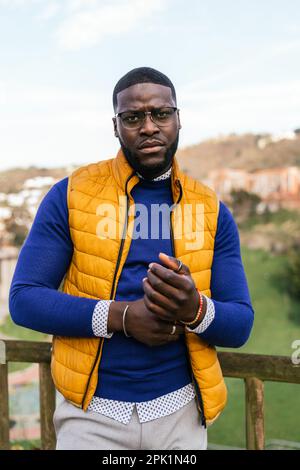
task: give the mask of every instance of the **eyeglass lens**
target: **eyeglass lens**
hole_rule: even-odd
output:
[[[129,112],[124,112],[119,115],[124,126],[124,127],[132,129],[141,127],[145,120],[147,114],[143,111],[127,111]],[[153,109],[151,112],[151,118],[153,122],[159,126],[169,125],[173,118],[177,108],[166,107],[164,108]]]

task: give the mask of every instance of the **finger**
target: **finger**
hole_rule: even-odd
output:
[[[147,273],[148,281],[149,281],[152,288],[170,299],[176,299],[180,291],[169,284],[168,284],[153,272],[153,271],[149,270]]]
[[[172,338],[175,336],[179,336],[178,337],[182,335],[183,334],[185,330],[180,328],[179,330],[176,325],[176,329],[175,333],[172,334],[171,325],[168,325],[168,328],[169,332],[168,330],[165,334],[164,332],[164,337],[166,338],[168,336]]]
[[[164,253],[160,252],[159,254],[159,258],[165,267],[166,267],[175,271],[178,268],[179,264],[178,260],[175,258]]]
[[[184,289],[188,287],[189,282],[187,278],[189,276],[187,276],[180,274],[175,273],[174,271],[159,264],[155,263],[151,263],[149,266],[150,271],[152,272],[163,280],[163,281],[172,286],[179,289]]]
[[[168,342],[174,342],[179,340],[180,339],[180,335],[175,334],[173,335],[169,335],[168,340]]]
[[[174,322],[174,318],[172,323],[161,322],[159,325],[159,327],[161,334],[166,335],[172,335],[170,336],[177,335],[182,335],[185,331],[185,327],[181,325],[178,323]],[[174,325],[176,328],[172,334]]]
[[[150,300],[145,293],[144,297],[144,301],[147,308],[149,310],[159,316],[161,320],[172,323],[174,323],[175,317],[175,316],[161,307],[157,305],[150,301]]]
[[[167,255],[164,253],[159,253],[159,257],[165,267],[171,269],[176,272],[178,269],[180,265],[180,261],[179,259],[172,256]],[[179,272],[180,274],[184,274],[189,275],[190,271],[188,266],[182,263],[181,268]]]
[[[167,335],[169,336],[164,336],[154,345],[159,346],[163,346],[169,343],[171,343],[179,340],[180,336],[181,335]]]
[[[143,281],[143,288],[144,292],[151,302],[156,305],[161,307],[166,310],[171,312],[177,309],[177,305],[170,299],[154,289],[153,288],[150,283],[148,279],[149,278],[144,278]]]
[[[180,334],[180,335],[185,333],[185,327],[177,324],[176,327],[176,334]]]

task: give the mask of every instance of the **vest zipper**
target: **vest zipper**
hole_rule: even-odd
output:
[[[114,271],[114,276],[112,286],[110,297],[111,300],[113,297],[114,290],[116,278],[121,259],[122,254],[125,241],[125,235],[127,227],[128,221],[128,217],[129,197],[127,191],[127,187],[128,183],[131,178],[135,173],[132,173],[128,178],[125,185],[126,199],[126,215],[125,222],[123,227],[122,238],[118,255],[115,272]]]
[[[199,411],[201,412],[201,421],[202,425],[206,428],[206,420],[204,412],[204,407],[201,392],[197,382],[195,378],[193,373],[190,358],[188,353],[188,355],[190,370],[194,387],[196,394],[196,398],[198,402]]]
[[[123,227],[122,238],[119,250],[113,281],[110,295],[110,299],[113,299],[113,295],[115,284],[117,274],[120,263],[124,245],[125,241],[125,235],[127,227],[128,221],[128,209],[129,203],[128,205],[129,197],[127,191],[127,187],[128,183],[131,178],[135,173],[133,172],[127,179],[125,184],[126,200],[126,213],[125,222]],[[100,339],[96,356],[91,372],[89,377],[84,395],[82,401],[82,409],[89,387],[90,381],[95,369],[101,351],[102,351],[105,337]]]
[[[194,387],[196,394],[196,398],[198,402],[198,407],[201,414],[201,421],[202,425],[206,428],[206,420],[204,412],[204,407],[201,392],[193,373],[191,362],[189,353],[187,354],[188,358],[190,371]],[[173,231],[171,213],[172,215],[172,211],[170,211],[170,223],[171,243],[173,256],[175,256],[174,234]],[[180,180],[176,180],[176,184],[178,184],[180,189],[180,194],[175,206],[179,203],[182,197],[183,193],[181,185]]]

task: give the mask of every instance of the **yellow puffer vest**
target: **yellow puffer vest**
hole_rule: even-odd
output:
[[[139,180],[120,149],[116,158],[81,167],[69,177],[68,192],[69,226],[74,249],[73,257],[63,283],[63,291],[72,295],[97,299],[113,299],[124,264],[129,251],[134,221],[134,202],[130,191]],[[210,288],[211,272],[219,206],[215,193],[207,187],[180,172],[175,157],[172,172],[172,184],[173,200],[178,203],[171,215],[171,225],[173,233],[175,256],[188,265],[197,288],[207,296],[211,296]],[[86,410],[96,389],[98,378],[98,371],[104,341],[110,339],[96,338],[82,338],[54,337],[53,342],[51,366],[52,374],[56,388],[73,404]],[[196,334],[186,331],[185,337],[188,350],[199,411],[203,410],[207,424],[211,424],[218,416],[226,404],[226,388],[215,348],[201,339]],[[182,227],[181,218],[187,203],[192,215]],[[110,234],[104,233],[103,221],[112,222]],[[126,236],[119,236],[125,228],[126,213],[128,220]],[[202,212],[195,228],[196,212]],[[195,231],[198,238],[190,238]],[[108,208],[106,214],[102,210],[103,206]],[[117,227],[117,236],[114,232],[113,226]]]

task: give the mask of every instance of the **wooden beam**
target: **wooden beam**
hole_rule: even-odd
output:
[[[272,381],[292,383],[296,383],[300,384],[300,367],[293,365],[290,357],[281,356],[261,355],[240,353],[222,352],[218,354],[223,374],[226,377],[242,378],[255,377],[265,381]]]
[[[46,363],[39,365],[39,374],[40,396],[40,413],[41,435],[41,444],[43,450],[55,450],[56,441],[55,432],[53,422],[53,416],[55,409],[55,388],[52,379],[51,374],[50,365]]]
[[[262,380],[275,381],[293,383],[300,383],[300,368],[292,364],[290,357],[239,353],[235,352],[220,352],[218,355],[224,376],[239,378],[256,377]],[[25,362],[38,363],[45,362],[50,363],[51,357],[51,343],[47,342],[17,341],[13,341],[5,340],[6,350],[6,360],[13,362]]]
[[[6,358],[7,362],[18,362],[41,363],[45,362],[50,364],[51,356],[51,343],[47,342],[29,341],[9,340],[5,340],[6,348]]]
[[[8,368],[7,364],[0,363],[0,390],[1,394],[0,399],[0,450],[10,450],[9,435],[9,404],[8,381]]]
[[[264,385],[262,381],[253,377],[251,378],[246,378],[245,382],[246,424],[246,446],[248,450],[264,450],[265,444],[264,419]]]

